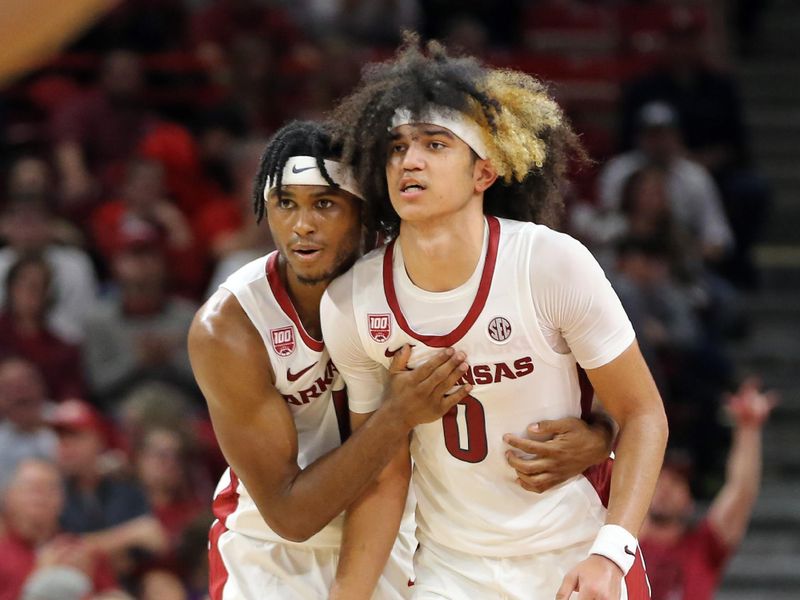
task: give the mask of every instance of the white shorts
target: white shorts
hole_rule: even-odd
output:
[[[591,542],[560,550],[518,557],[490,558],[463,553],[432,543],[421,544],[414,557],[414,567],[417,578],[413,590],[413,600],[474,600],[478,599],[507,600],[555,600],[556,594],[566,573],[588,556]],[[620,600],[646,600],[650,598],[649,590],[641,554],[637,553],[636,563],[625,580]]]
[[[226,529],[222,523],[215,521],[211,528],[209,550],[210,600],[314,600],[327,598],[336,570],[340,548],[314,548],[298,544],[259,540]],[[413,575],[412,556],[416,542],[412,536],[400,535],[377,585],[373,600],[404,600],[410,598]]]

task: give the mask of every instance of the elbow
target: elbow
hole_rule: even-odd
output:
[[[265,521],[274,532],[282,538],[290,542],[301,543],[305,542],[322,529],[328,523],[321,523],[310,517],[309,515],[297,514],[292,510],[290,514],[277,514],[273,513],[268,515],[263,511],[260,511]]]

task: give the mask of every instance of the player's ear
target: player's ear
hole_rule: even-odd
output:
[[[485,192],[496,180],[498,176],[497,172],[490,159],[482,159],[478,158],[475,162],[473,171],[475,191],[477,193]]]

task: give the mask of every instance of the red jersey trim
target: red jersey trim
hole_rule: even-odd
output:
[[[462,321],[453,331],[445,335],[425,335],[417,333],[411,328],[403,314],[397,298],[393,278],[393,249],[396,239],[388,245],[384,255],[383,268],[383,280],[385,296],[392,312],[400,328],[413,338],[431,347],[446,347],[451,346],[458,342],[472,327],[485,306],[490,290],[497,259],[500,231],[500,223],[498,219],[492,216],[486,216],[489,229],[489,239],[487,253],[479,286],[476,296],[471,307]]]
[[[624,581],[627,591],[628,600],[651,600],[651,590],[642,554],[640,547],[637,551],[633,566],[625,577]]]
[[[576,364],[580,393],[581,418],[586,420],[590,417],[594,393],[594,389],[584,369]]]
[[[293,323],[297,329],[303,342],[312,350],[316,352],[322,352],[324,349],[324,344],[322,340],[317,340],[307,333],[291,300],[286,290],[280,277],[278,266],[278,252],[275,251],[268,257],[266,265],[266,276],[271,289],[279,305],[286,315]]]
[[[214,498],[212,505],[212,511],[217,520],[212,526],[209,533],[209,593],[211,600],[222,600],[224,588],[229,575],[219,550],[219,539],[227,531],[226,520],[237,508],[239,499],[238,489],[239,479],[230,468],[230,484]]]

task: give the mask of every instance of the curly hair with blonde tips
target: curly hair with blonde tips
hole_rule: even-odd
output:
[[[587,157],[577,137],[543,83],[524,73],[486,67],[471,57],[450,57],[442,45],[434,41],[427,43],[424,52],[416,35],[407,34],[403,45],[394,59],[366,67],[358,88],[338,105],[331,117],[332,136],[343,147],[343,160],[352,164],[362,190],[367,198],[367,227],[394,236],[399,229],[399,218],[390,204],[385,173],[387,147],[390,140],[389,126],[396,110],[403,107],[416,117],[432,105],[461,112],[479,123],[488,155],[500,178],[484,193],[484,212],[500,217],[556,225],[563,207],[561,192],[570,158],[585,163]]]

